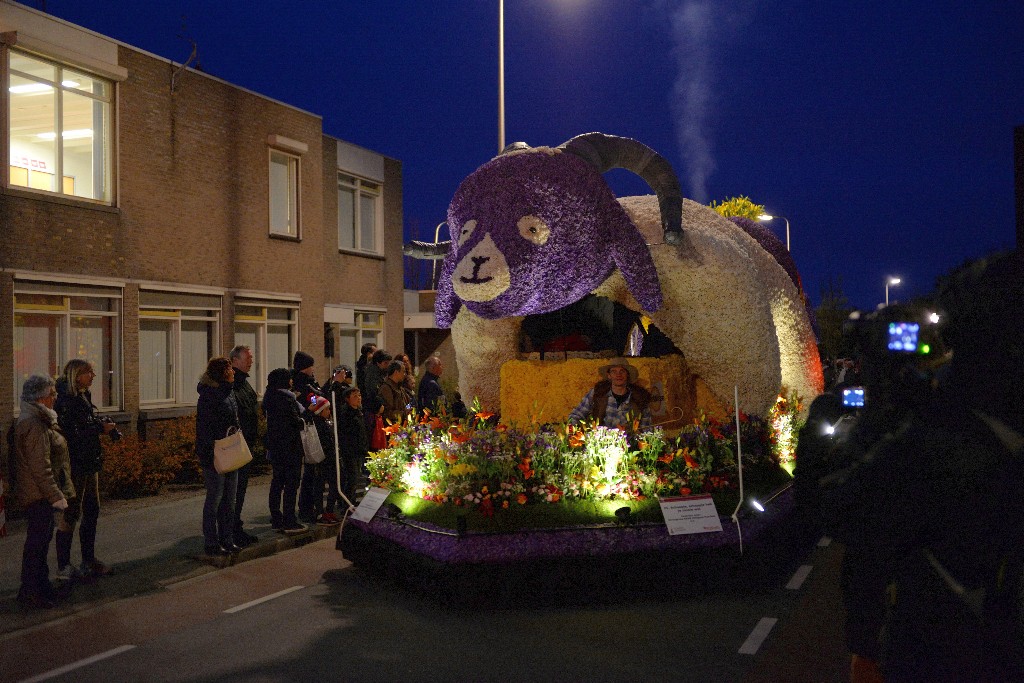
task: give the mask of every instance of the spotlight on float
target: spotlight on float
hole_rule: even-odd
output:
[[[750,504],[753,508],[759,512],[764,512],[765,510],[764,506],[760,502],[755,499],[751,499]]]
[[[831,424],[826,423],[823,428],[824,434],[832,436],[835,432],[835,426]]]
[[[933,324],[939,324],[941,317],[937,312],[932,312],[928,314],[928,321]]]

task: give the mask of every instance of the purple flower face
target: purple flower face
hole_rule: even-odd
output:
[[[449,207],[448,218],[453,243],[443,267],[436,311],[438,325],[449,328],[461,303],[481,317],[492,319],[549,312],[578,301],[604,281],[618,266],[639,302],[650,312],[661,306],[661,291],[647,245],[599,173],[574,154],[545,149],[499,157],[480,167],[460,185]]]

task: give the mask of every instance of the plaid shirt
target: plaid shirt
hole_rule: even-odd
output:
[[[620,404],[613,393],[609,392],[605,414],[601,425],[610,428],[614,428],[624,425],[629,425],[636,416],[637,411],[631,404],[632,393]],[[591,389],[584,397],[578,406],[569,414],[568,422],[575,424],[591,419],[594,402],[594,389]],[[647,429],[651,427],[651,413],[648,406],[640,414],[640,429]]]

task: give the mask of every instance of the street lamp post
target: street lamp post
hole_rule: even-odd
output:
[[[786,245],[787,251],[791,251],[790,246],[790,225],[788,219],[783,216],[776,216],[768,214],[763,214],[757,217],[758,219],[765,222],[770,222],[775,218],[779,218],[785,221],[785,225]]]
[[[499,60],[498,89],[499,93],[498,102],[498,152],[500,153],[505,147],[505,118],[504,85],[504,0],[499,0],[499,31],[498,40]]]
[[[900,284],[902,280],[898,277],[894,277],[890,276],[886,278],[885,287],[885,306],[887,307],[889,304],[889,291],[890,285],[894,287]]]

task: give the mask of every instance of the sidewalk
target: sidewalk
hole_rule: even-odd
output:
[[[8,537],[0,539],[0,636],[121,598],[159,590],[169,584],[216,570],[203,554],[201,519],[205,492],[202,488],[180,494],[170,499],[160,496],[132,501],[104,502],[99,521],[96,556],[114,569],[114,575],[88,583],[75,583],[69,598],[54,609],[26,611],[16,601],[25,535],[24,520],[8,523]],[[268,475],[250,479],[243,514],[246,531],[260,538],[258,542],[229,559],[231,563],[243,562],[335,535],[339,527],[311,526],[307,532],[293,536],[284,536],[271,529],[268,507],[269,479]],[[56,570],[55,550],[51,542],[49,561],[51,576]],[[72,550],[72,560],[77,564],[80,559],[77,535]]]

